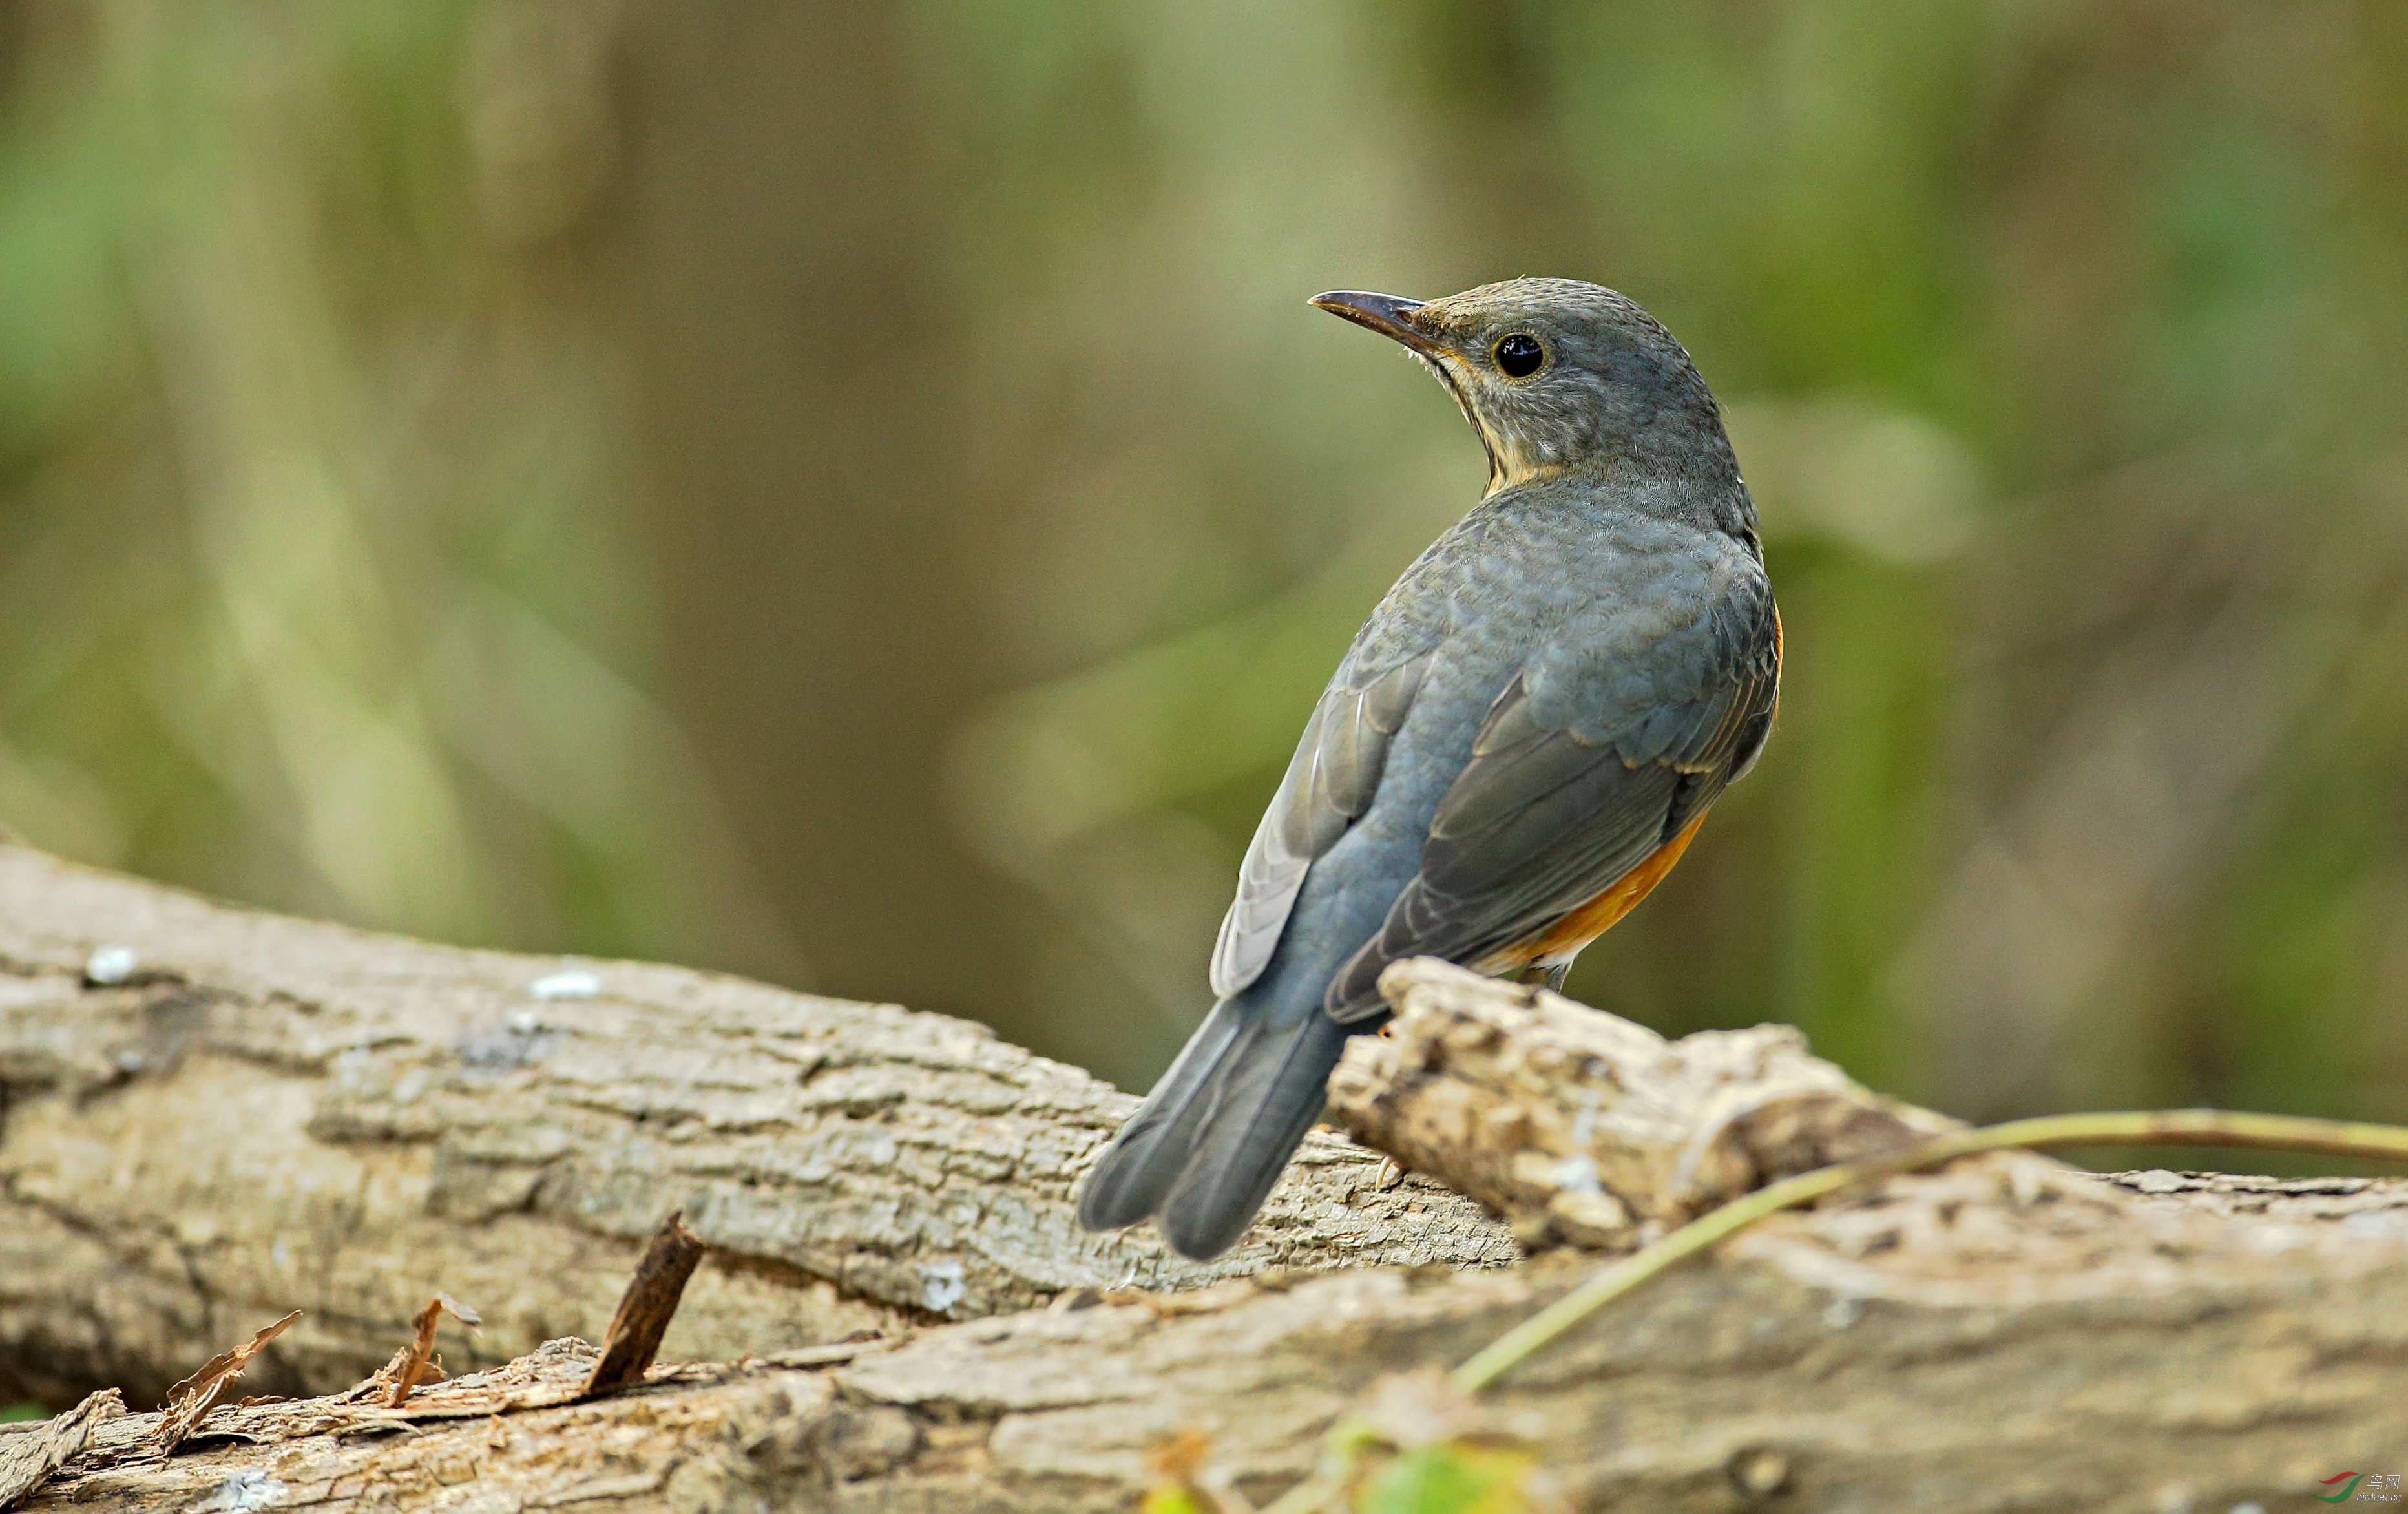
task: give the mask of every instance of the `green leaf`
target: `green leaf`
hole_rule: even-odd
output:
[[[1531,1507],[1525,1493],[1526,1480],[1536,1465],[1527,1454],[1514,1450],[1440,1444],[1406,1450],[1368,1485],[1355,1505],[1359,1514],[1524,1514]]]
[[[1140,1514],[1206,1514],[1187,1490],[1175,1483],[1164,1482],[1155,1484],[1146,1494],[1140,1506]]]

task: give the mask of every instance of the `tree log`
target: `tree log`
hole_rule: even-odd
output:
[[[1182,1262],[1144,1233],[1086,1236],[1070,1218],[1075,1178],[1134,1102],[1084,1074],[1000,1043],[981,1028],[935,1015],[821,999],[681,969],[452,949],[250,912],[0,845],[0,1397],[65,1402],[107,1385],[142,1405],[251,1325],[298,1307],[306,1316],[253,1369],[251,1382],[280,1392],[329,1391],[386,1363],[426,1298],[447,1291],[482,1312],[465,1363],[496,1364],[559,1335],[597,1334],[657,1221],[678,1208],[712,1250],[663,1348],[669,1360],[728,1358],[830,1342],[858,1332],[1032,1307],[1071,1288],[1186,1288],[1263,1270],[1361,1265],[1501,1266],[1517,1256],[1509,1233],[1469,1202],[1425,1182],[1383,1188],[1381,1158],[1337,1137],[1314,1136],[1245,1245],[1210,1265]]]
[[[314,1310],[251,1363],[249,1385],[329,1388],[382,1364],[437,1291],[482,1309],[481,1373],[418,1388],[398,1409],[374,1392],[217,1407],[174,1456],[159,1452],[155,1414],[103,1420],[27,1509],[580,1507],[597,1510],[1102,1510],[1132,1507],[1162,1443],[1196,1429],[1211,1473],[1261,1503],[1313,1466],[1326,1428],[1390,1374],[1458,1361],[1588,1274],[1593,1257],[1562,1246],[1518,1263],[1506,1226],[1418,1180],[1383,1188],[1374,1156],[1320,1138],[1244,1248],[1209,1269],[1176,1262],[1143,1236],[1080,1237],[1066,1193],[1127,1101],[954,1022],[633,964],[574,964],[448,950],[233,911],[15,851],[0,853],[0,1391],[163,1384],[293,1306]],[[2408,1445],[2408,1193],[2400,1183],[2133,1174],[2105,1182],[2033,1155],[1996,1153],[1775,1218],[1612,1306],[1505,1377],[1490,1395],[1580,1508],[2228,1511],[2291,1506],[2320,1478]],[[1665,1041],[1557,1000],[1427,964],[1395,976],[1396,1033],[1351,1048],[1332,1105],[1354,1129],[1496,1203],[1531,1240],[1627,1247],[1723,1194],[1940,1120],[1866,1093],[1777,1029]],[[640,1389],[584,1400],[594,1348],[535,1335],[598,1332],[654,1221],[680,1206],[710,1247],[663,1354],[735,1360],[654,1369]]]
[[[1930,1262],[1901,1269],[1897,1259],[1944,1241],[1935,1211],[1892,1247],[1838,1261],[1857,1237],[1799,1216],[1629,1298],[1505,1381],[1496,1392],[1578,1507],[1700,1513],[1757,1507],[1828,1510],[2091,1510],[2134,1514],[2293,1507],[2317,1479],[2408,1444],[2408,1273],[2398,1247],[2298,1237],[2290,1248],[2157,1252],[2144,1224],[2127,1264],[2095,1276],[1962,1277],[1955,1293],[1929,1288]],[[1116,1298],[822,1349],[797,1360],[657,1368],[640,1392],[570,1404],[595,1359],[583,1343],[562,1343],[496,1372],[422,1389],[403,1410],[317,1400],[218,1410],[187,1453],[164,1459],[147,1449],[154,1415],[100,1425],[93,1449],[28,1502],[27,1510],[313,1507],[413,1510],[467,1507],[734,1514],[772,1509],[1069,1514],[1135,1507],[1154,1447],[1190,1427],[1206,1432],[1209,1464],[1260,1504],[1312,1467],[1323,1430],[1382,1374],[1458,1358],[1529,1313],[1585,1270],[1580,1254],[1562,1251],[1512,1270],[1463,1273],[1387,1269],[1227,1284],[1192,1295]]]

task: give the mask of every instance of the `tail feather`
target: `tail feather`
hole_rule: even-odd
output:
[[[1243,1066],[1234,1066],[1210,1117],[1193,1137],[1187,1166],[1161,1207],[1158,1218],[1166,1241],[1182,1255],[1203,1261],[1228,1249],[1249,1226],[1302,1139],[1324,1109],[1327,1080],[1349,1036],[1347,1029],[1317,1012],[1299,1025],[1268,1040]]]
[[[1326,1081],[1349,1033],[1313,1006],[1293,1023],[1272,1024],[1261,1006],[1222,1002],[1098,1161],[1080,1198],[1079,1221],[1089,1230],[1110,1230],[1158,1217],[1167,1242],[1182,1255],[1203,1261],[1228,1248],[1250,1222],[1324,1104]]]
[[[1195,1131],[1211,1107],[1209,1090],[1214,1075],[1245,1028],[1245,1018],[1231,1001],[1220,1002],[1113,1140],[1088,1178],[1077,1205],[1080,1225],[1092,1232],[1120,1229],[1150,1218],[1158,1209],[1186,1164]]]

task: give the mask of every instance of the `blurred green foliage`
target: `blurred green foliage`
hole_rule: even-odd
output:
[[[1237,858],[1319,683],[1386,580],[1478,493],[1478,451],[1434,384],[1301,299],[1340,284],[1426,296],[1526,271],[1612,282],[1663,316],[1721,394],[1765,523],[1791,649],[1782,722],[1765,760],[1657,897],[1582,961],[1573,991],[1669,1031],[1782,1018],[1874,1084],[1977,1117],[2061,1106],[2194,1102],[2402,1119],[2408,1108],[2408,12],[2391,4],[1899,2],[1006,4],[695,8],[655,0],[290,6],[267,0],[30,0],[0,11],[0,822],[39,845],[265,903],[466,941],[688,959],[988,1018],[1010,1035],[1140,1085],[1203,1008],[1202,964]]]

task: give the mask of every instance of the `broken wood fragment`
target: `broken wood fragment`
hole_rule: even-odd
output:
[[[248,1340],[209,1359],[199,1369],[170,1390],[153,1436],[156,1450],[168,1454],[189,1437],[263,1349],[303,1316],[298,1309],[256,1331]]]
[[[681,1212],[672,1212],[660,1225],[626,1289],[606,1332],[601,1354],[583,1386],[583,1396],[596,1396],[642,1380],[676,1312],[686,1284],[707,1249],[703,1242],[682,1224]]]
[[[1397,1012],[1385,1036],[1355,1039],[1330,1082],[1329,1116],[1365,1144],[1503,1214],[1525,1245],[1625,1250],[1764,1184],[1834,1162],[1859,1161],[1953,1126],[1941,1117],[1876,1095],[1810,1052],[1801,1034],[1785,1026],[1697,1033],[1678,1041],[1538,988],[1500,982],[1429,959],[1392,964],[1381,981]]]
[[[394,1361],[378,1375],[385,1381],[387,1406],[396,1408],[405,1405],[413,1390],[423,1381],[440,1380],[444,1375],[434,1351],[440,1318],[447,1313],[471,1330],[482,1324],[477,1311],[440,1292],[427,1302],[414,1318],[412,1339],[398,1350]]]
[[[93,1392],[65,1413],[25,1427],[0,1439],[0,1511],[13,1507],[54,1472],[72,1462],[88,1446],[97,1426],[126,1414],[122,1395],[114,1389]]]

